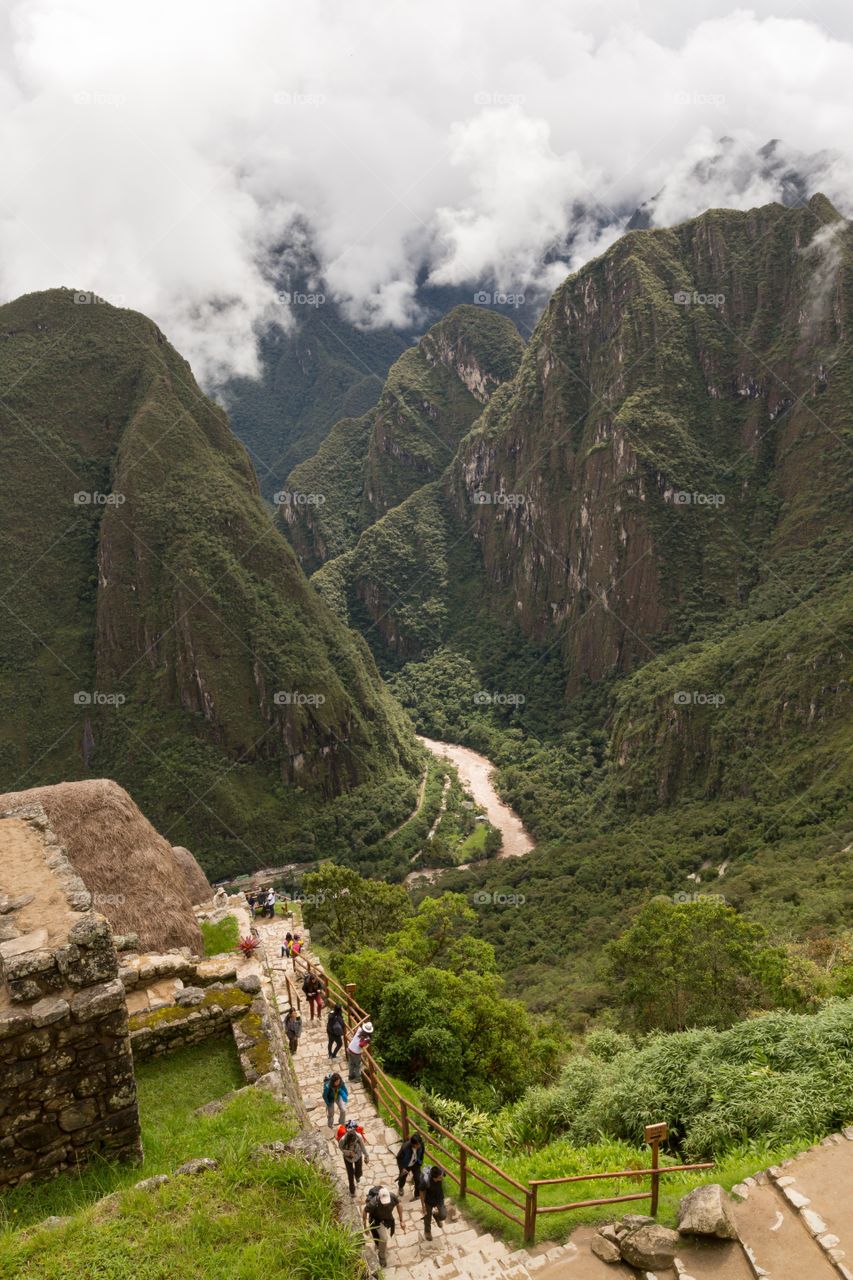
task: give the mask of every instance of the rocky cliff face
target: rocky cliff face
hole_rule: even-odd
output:
[[[26,297],[0,309],[0,364],[8,392],[2,412],[5,599],[7,603],[0,685],[5,733],[0,790],[85,776],[91,771],[116,777],[161,824],[197,847],[244,847],[243,865],[268,857],[268,840],[283,837],[313,796],[319,801],[385,778],[411,763],[411,739],[360,640],[347,632],[310,589],[293,554],[263,508],[248,457],[229,429],[226,416],[197,389],[188,366],[146,318],[58,290]]]
[[[547,306],[514,378],[496,390],[446,470],[366,529],[349,552],[325,564],[313,580],[340,614],[362,629],[381,661],[391,667],[448,649],[494,675],[495,637],[516,632],[541,655],[529,670],[559,664],[566,698],[605,679],[620,690],[609,727],[614,774],[625,794],[641,794],[651,803],[690,791],[709,796],[736,785],[734,759],[755,781],[743,743],[809,741],[813,767],[820,732],[828,750],[844,714],[849,593],[842,580],[850,562],[852,358],[847,341],[853,304],[853,242],[849,225],[818,195],[804,207],[711,212],[674,230],[632,232],[562,285]],[[715,713],[715,695],[736,699],[724,715]]]
[[[293,470],[279,504],[286,532],[308,572],[353,546],[359,534],[425,484],[441,475],[455,455],[457,446],[495,390],[517,371],[523,348],[521,337],[509,319],[473,305],[456,307],[393,365],[376,407],[360,419],[346,419],[336,425],[314,458]]]
[[[706,621],[742,604],[779,557],[826,534],[849,474],[839,433],[849,412],[850,358],[845,349],[850,303],[850,230],[821,196],[805,208],[787,210],[775,205],[745,213],[713,211],[675,230],[633,232],[563,285],[550,301],[514,379],[493,396],[441,480],[456,525],[476,546],[488,588],[532,639],[551,642],[559,635],[570,682],[628,670],[652,656],[660,636],[686,637]],[[370,589],[358,575],[381,538],[368,529],[345,575],[369,611]]]
[[[561,628],[567,667],[574,680],[626,670],[648,659],[653,637],[689,631],[690,617],[717,615],[739,605],[787,548],[809,543],[826,531],[846,468],[838,430],[849,412],[850,358],[845,349],[850,310],[850,230],[819,196],[806,208],[786,211],[775,205],[748,213],[713,212],[672,231],[632,233],[562,287],[551,300],[509,396],[487,411],[460,451],[452,481],[459,513],[470,518],[488,579],[509,594],[525,630],[540,637]]]

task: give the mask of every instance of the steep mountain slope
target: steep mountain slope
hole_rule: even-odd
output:
[[[374,405],[393,362],[431,326],[456,306],[477,300],[512,318],[527,338],[535,326],[548,297],[539,286],[519,280],[477,277],[454,286],[431,283],[429,263],[421,267],[413,300],[416,318],[400,327],[369,328],[350,319],[325,280],[308,225],[294,227],[290,241],[273,254],[272,265],[282,307],[293,323],[285,330],[274,324],[260,337],[260,377],[233,379],[218,390],[229,413],[232,427],[249,451],[266,499],[283,488],[292,469],[317,451],[335,422],[364,414]],[[565,228],[548,249],[543,265],[572,261],[590,236],[614,228],[622,230],[670,225],[696,211],[725,201],[742,207],[747,199],[778,199],[784,204],[801,205],[814,191],[843,188],[843,174],[834,172],[838,157],[830,153],[802,154],[780,139],[771,140],[757,151],[744,139],[720,137],[700,162],[675,169],[662,190],[635,208],[628,202],[606,209],[595,201],[576,200],[567,212]]]
[[[259,345],[261,377],[233,379],[221,391],[234,431],[248,448],[264,496],[269,499],[284,486],[286,477],[295,465],[316,451],[335,422],[345,415],[358,416],[374,405],[391,364],[406,350],[413,336],[406,331],[362,329],[346,321],[331,298],[319,303],[287,303],[296,324],[287,334],[275,326],[262,335]],[[299,277],[282,295],[294,299],[324,297],[319,290],[311,288],[308,280]]]
[[[509,319],[473,305],[456,307],[392,366],[376,407],[359,419],[344,419],[334,427],[316,455],[292,471],[279,503],[285,528],[307,572],[352,546],[361,532],[427,482],[441,475],[455,454],[456,448],[498,385],[515,375],[524,346],[517,329]]]
[[[385,692],[364,644],[337,621],[309,587],[292,552],[263,507],[250,463],[221,410],[199,392],[187,365],[148,319],[61,289],[27,296],[0,309],[0,360],[3,521],[0,594],[5,622],[0,651],[1,791],[94,775],[115,777],[172,842],[191,846],[210,871],[268,863],[272,853],[317,827],[318,804],[334,844],[336,798],[366,787],[364,807],[374,827],[388,809],[389,827],[405,805],[404,775],[414,767],[414,748],[406,723]]]
[[[636,893],[684,887],[684,876],[729,863],[756,868],[738,883],[759,885],[748,905],[774,912],[784,891],[773,866],[786,866],[815,923],[828,922],[839,901],[816,877],[851,840],[850,734],[853,615],[851,568],[853,361],[849,343],[853,302],[853,233],[824,198],[815,196],[806,207],[710,212],[673,230],[632,232],[565,282],[550,301],[514,379],[496,391],[447,470],[366,529],[352,548],[324,565],[312,578],[335,609],[363,632],[423,732],[467,742],[495,759],[500,785],[544,847],[521,867],[494,869],[487,887],[540,886],[542,919],[531,922],[549,954],[606,936]]]

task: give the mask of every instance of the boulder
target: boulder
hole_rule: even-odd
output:
[[[193,1110],[194,1114],[200,1116],[206,1116],[218,1114],[224,1110],[224,1103],[220,1100],[213,1100]]]
[[[629,1231],[620,1241],[620,1249],[623,1260],[642,1271],[664,1271],[672,1267],[679,1243],[679,1238],[677,1232],[653,1223],[638,1226]]]
[[[198,1005],[202,1003],[205,997],[205,993],[204,989],[199,987],[187,986],[180,990],[175,998],[175,1002],[178,1006],[185,1007]]]
[[[197,1175],[218,1169],[218,1162],[212,1159],[206,1158],[198,1158],[187,1161],[176,1169],[176,1175]]]
[[[656,1219],[647,1215],[635,1214],[627,1214],[622,1217],[620,1225],[625,1231],[629,1231],[641,1226],[656,1225]]]
[[[608,1263],[618,1263],[621,1259],[620,1249],[618,1245],[598,1232],[590,1241],[590,1247],[593,1254],[601,1260]]]
[[[134,1185],[134,1189],[153,1192],[170,1181],[169,1175],[160,1174],[154,1175],[139,1181]]]
[[[248,974],[239,978],[237,982],[238,988],[245,993],[250,994],[258,994],[261,990],[261,982],[260,977],[256,974]]]
[[[709,1236],[733,1240],[738,1239],[738,1233],[730,1214],[728,1204],[728,1198],[723,1188],[718,1184],[710,1184],[697,1188],[682,1198],[679,1209],[678,1228],[682,1234]]]

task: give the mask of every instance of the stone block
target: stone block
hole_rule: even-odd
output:
[[[51,1043],[50,1032],[43,1029],[27,1033],[17,1039],[14,1043],[17,1050],[17,1059],[23,1059],[32,1058],[42,1056],[49,1048]]]
[[[11,959],[26,954],[46,949],[49,935],[47,928],[39,928],[0,944],[0,959],[5,964]]]
[[[47,996],[32,1006],[29,1012],[35,1027],[42,1027],[68,1019],[70,1009],[68,1002],[60,996]]]
[[[86,1022],[101,1017],[119,1008],[124,1010],[125,994],[123,984],[116,976],[112,981],[83,990],[73,996],[71,1002],[71,1012],[77,1022]]]
[[[0,1013],[0,1041],[30,1029],[33,1024],[29,1011],[21,1010],[13,1008]]]
[[[30,1151],[36,1153],[42,1148],[49,1147],[61,1137],[61,1132],[56,1121],[42,1121],[33,1125],[28,1126],[18,1131],[15,1136],[17,1144]]]
[[[61,1129],[67,1133],[82,1129],[89,1125],[98,1118],[98,1109],[96,1103],[88,1098],[65,1107],[58,1113],[58,1122]]]

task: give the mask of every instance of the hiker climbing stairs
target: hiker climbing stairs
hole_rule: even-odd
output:
[[[402,1194],[404,1221],[388,1245],[388,1263],[382,1274],[389,1280],[530,1280],[554,1263],[579,1260],[577,1245],[540,1244],[529,1249],[515,1247],[494,1236],[465,1215],[448,1195],[448,1217],[443,1227],[434,1227],[432,1241],[425,1238],[419,1201],[413,1200],[410,1181]],[[312,1023],[307,1002],[302,1000],[303,1031],[293,1062],[303,1099],[314,1128],[326,1138],[344,1197],[349,1195],[343,1162],[328,1124],[322,1093],[324,1077],[334,1068],[347,1080],[346,1044],[334,1064],[327,1059],[326,1010]],[[379,1115],[364,1084],[347,1082],[349,1097],[346,1113],[363,1127],[369,1159],[355,1197],[360,1210],[370,1186],[382,1183],[396,1194],[398,1171],[395,1155],[404,1138]],[[260,929],[280,1006],[286,1012],[295,988],[301,992],[302,972],[294,975],[292,962],[279,954],[286,934],[298,930],[302,936],[304,961],[317,965],[306,931],[290,917],[277,917]],[[430,1143],[427,1135],[427,1162],[441,1163],[438,1155],[430,1162]],[[574,1267],[571,1274],[585,1280],[585,1274]]]
[[[782,1164],[756,1174],[734,1188],[731,1215],[740,1240],[705,1240],[700,1237],[682,1237],[675,1269],[658,1270],[652,1280],[826,1280],[853,1280],[853,1125]],[[607,1263],[590,1251],[594,1228],[580,1226],[567,1244],[543,1243],[519,1249],[486,1231],[447,1196],[448,1216],[442,1228],[434,1227],[432,1240],[425,1239],[421,1207],[408,1184],[403,1193],[404,1222],[389,1243],[385,1280],[565,1280],[635,1279],[638,1273],[621,1262]],[[347,1080],[346,1042],[364,1012],[352,1001],[345,1042],[336,1063],[329,1062],[324,1010],[312,1023],[308,1002],[300,997],[306,969],[320,967],[305,930],[290,917],[278,917],[260,929],[281,1010],[301,999],[304,1030],[292,1062],[312,1125],[326,1140],[343,1196],[349,1195],[343,1162],[328,1124],[322,1093],[324,1077],[335,1068]],[[374,1099],[377,1091],[387,1112],[401,1118],[401,1128],[422,1126],[428,1163],[447,1164],[439,1141],[458,1141],[421,1113],[397,1094],[392,1107],[386,1094],[391,1082],[379,1071],[377,1080],[348,1084],[347,1116],[362,1125],[369,1157],[355,1200],[360,1212],[369,1187],[380,1183],[397,1193],[397,1153],[404,1136],[378,1112]],[[280,956],[285,934],[300,930],[305,946],[295,974],[292,960]],[[469,1195],[472,1176],[500,1195],[499,1188],[471,1169],[472,1160],[501,1175],[484,1157],[467,1148]],[[455,1173],[464,1179],[461,1161]]]

